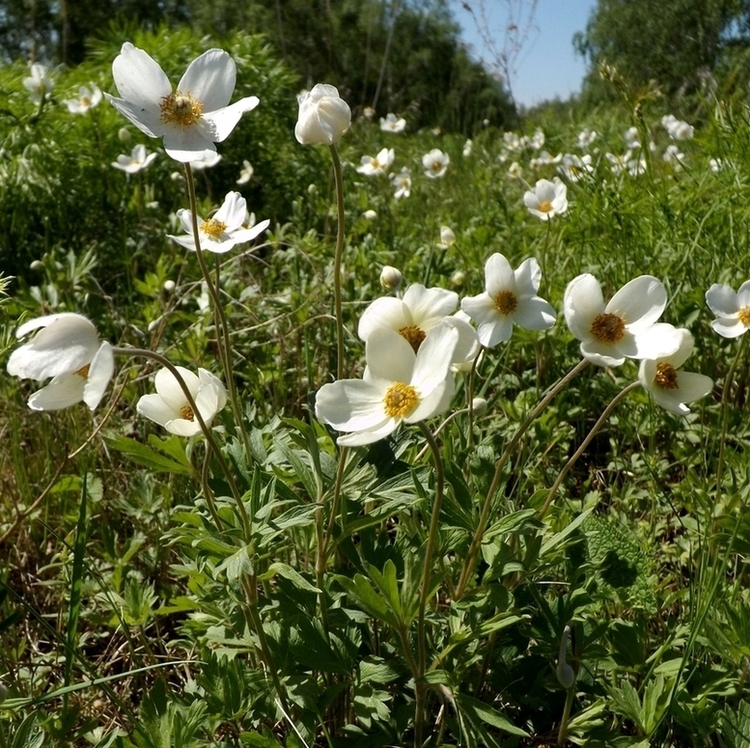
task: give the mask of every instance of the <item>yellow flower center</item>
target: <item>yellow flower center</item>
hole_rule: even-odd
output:
[[[500,314],[505,315],[511,314],[513,312],[517,309],[518,303],[517,297],[510,291],[505,290],[498,293],[494,299],[494,307]]]
[[[435,172],[440,172],[443,167],[443,166],[442,162],[438,161],[434,161],[431,168]]]
[[[416,353],[427,335],[422,329],[414,325],[409,326],[405,326],[399,329],[399,334],[406,339]]]
[[[214,239],[219,239],[228,226],[225,223],[214,218],[212,218],[201,222],[200,231],[205,234]]]
[[[419,397],[416,390],[413,386],[400,382],[395,382],[388,390],[384,399],[384,408],[387,415],[394,418],[402,418],[407,416],[412,413],[419,403]]]
[[[91,97],[85,96],[81,98],[80,102],[82,106],[86,107],[90,106],[92,101]]]
[[[86,364],[74,373],[83,379],[86,380],[88,377],[90,366],[90,364]]]
[[[179,91],[175,91],[162,98],[160,105],[161,118],[164,122],[178,125],[185,128],[195,125],[200,119],[203,109],[203,103],[196,99],[189,91],[184,94]]]
[[[655,383],[660,387],[666,389],[678,389],[677,372],[675,368],[672,364],[664,362],[657,363],[655,379]]]
[[[539,205],[538,211],[545,213],[552,211],[553,207],[551,200],[542,200]]]
[[[739,321],[745,326],[750,328],[750,306],[745,306],[739,310],[738,317]]]
[[[186,404],[181,407],[180,412],[180,416],[184,419],[193,422],[195,418],[194,412],[190,405]]]
[[[591,326],[591,334],[600,342],[610,344],[614,343],[620,340],[624,336],[625,323],[623,319],[615,314],[607,313],[603,313],[596,316]]]

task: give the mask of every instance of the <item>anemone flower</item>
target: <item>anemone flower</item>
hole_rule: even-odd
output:
[[[657,404],[669,411],[681,415],[686,415],[691,411],[685,404],[699,399],[710,393],[713,388],[713,380],[707,376],[698,373],[678,371],[679,367],[684,363],[693,350],[694,342],[692,334],[684,327],[676,331],[679,337],[679,346],[674,353],[651,360],[649,359],[641,361],[639,372],[639,380],[652,396]]]
[[[163,426],[168,432],[181,436],[192,436],[201,432],[201,426],[179,383],[170,370],[163,368],[157,372],[154,382],[156,393],[142,396],[138,401],[137,410],[139,414]],[[185,383],[204,422],[209,426],[216,414],[226,405],[227,395],[223,383],[215,375],[200,367],[197,374],[183,367],[176,367]]]
[[[246,227],[248,213],[245,199],[239,192],[233,191],[226,195],[224,202],[212,218],[204,220],[198,216],[197,223],[201,250],[216,253],[224,253],[232,249],[235,245],[253,240],[268,227],[271,221],[265,220],[254,226]],[[195,250],[192,222],[192,212],[188,209],[179,209],[177,216],[186,234],[180,235],[167,235],[175,242],[188,249]]]
[[[295,128],[295,137],[300,144],[307,145],[323,144],[331,146],[347,131],[351,122],[351,111],[349,106],[340,96],[337,88],[327,84],[316,84],[311,91],[304,92],[298,98],[299,109],[297,122]]]
[[[403,118],[399,118],[393,113],[388,113],[386,117],[380,119],[380,129],[385,132],[400,133],[404,131],[406,126],[406,120]]]
[[[130,156],[123,154],[119,155],[116,161],[110,164],[115,168],[130,174],[134,174],[147,168],[157,157],[157,153],[148,153],[144,144],[137,144],[132,150]]]
[[[393,433],[401,423],[416,423],[440,414],[448,408],[454,389],[454,382],[450,367],[458,335],[457,330],[449,325],[440,325],[416,352],[401,335],[387,328],[378,328],[369,336],[366,345],[366,368],[362,380],[346,379],[324,385],[317,393],[315,411],[317,417],[339,431],[348,432],[337,439],[339,445],[346,446],[359,446],[375,442]]]
[[[236,65],[228,53],[219,49],[210,49],[191,62],[175,90],[157,62],[144,51],[126,42],[112,64],[113,80],[122,99],[105,94],[108,101],[146,135],[156,138],[162,137],[167,154],[179,162],[189,162],[199,159],[205,150],[216,151],[215,143],[225,140],[237,124],[242,114],[255,108],[260,101],[254,96],[244,98],[230,105],[236,81]]]
[[[11,355],[7,365],[7,372],[13,376],[41,381],[51,378],[50,382],[31,396],[27,404],[34,410],[56,410],[68,407],[82,401],[92,410],[98,406],[114,372],[114,357],[109,343],[100,341],[96,328],[86,317],[75,313],[59,313],[30,320],[19,327],[15,336],[22,338],[34,331],[38,331],[31,341],[17,348]]]
[[[600,284],[591,274],[583,274],[572,280],[566,288],[563,301],[565,318],[572,333],[580,342],[581,353],[587,359],[598,366],[619,366],[627,359],[655,359],[673,354],[680,344],[680,337],[673,325],[656,322],[666,307],[667,297],[663,284],[654,277],[646,275],[637,277],[626,284],[605,304]]]
[[[422,161],[426,176],[433,179],[443,177],[446,172],[451,159],[447,154],[436,148],[430,151],[422,157]]]
[[[408,198],[410,194],[412,183],[409,167],[403,167],[398,174],[391,175],[391,183],[395,189],[394,196],[395,199]]]
[[[556,312],[549,303],[537,295],[542,272],[536,259],[528,258],[514,271],[507,259],[501,253],[494,253],[485,263],[485,292],[476,296],[464,298],[461,303],[461,308],[478,326],[479,343],[489,349],[511,337],[513,324],[532,330],[547,330],[555,323]]]
[[[567,186],[556,176],[553,181],[542,179],[537,181],[533,190],[526,191],[524,195],[524,202],[530,213],[541,220],[546,221],[556,215],[563,214],[568,209],[567,192]]]
[[[392,164],[395,156],[394,149],[383,148],[375,157],[367,156],[361,157],[361,164],[356,169],[357,172],[367,176],[384,175]]]
[[[49,98],[52,89],[54,85],[53,81],[49,74],[48,69],[42,63],[33,63],[30,67],[30,76],[24,77],[22,83],[29,93],[31,103],[38,104],[44,99]]]
[[[91,82],[90,87],[84,86],[80,86],[79,91],[78,98],[64,100],[63,102],[67,107],[70,114],[84,114],[99,104],[102,98],[102,93],[100,88],[95,84]]]
[[[458,293],[440,288],[426,288],[421,284],[412,284],[406,290],[402,298],[384,297],[375,300],[366,308],[361,317],[358,328],[358,336],[366,342],[376,329],[388,328],[402,336],[417,353],[432,331],[440,326],[447,325],[456,329],[458,334],[452,362],[457,365],[464,363],[476,348],[477,335],[472,326],[467,322],[452,315],[458,307]]]
[[[705,294],[707,305],[716,317],[711,324],[715,332],[726,338],[736,338],[744,334],[750,326],[750,281],[746,281],[740,287],[736,294],[731,287],[719,284],[713,284]]]

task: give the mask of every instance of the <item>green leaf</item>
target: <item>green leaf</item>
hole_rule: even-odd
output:
[[[192,473],[192,469],[189,465],[159,454],[149,447],[133,439],[118,435],[109,435],[104,437],[107,444],[112,448],[123,453],[127,457],[134,462],[149,468],[157,472],[188,475]]]
[[[45,736],[39,724],[35,714],[31,714],[23,720],[16,731],[13,740],[11,744],[11,748],[40,748],[44,745]]]
[[[320,590],[305,579],[302,575],[289,565],[279,562],[275,562],[269,567],[268,571],[258,578],[264,581],[272,579],[277,574],[288,580],[298,588],[304,591],[320,594]]]

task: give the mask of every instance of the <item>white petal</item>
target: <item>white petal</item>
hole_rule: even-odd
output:
[[[421,399],[419,404],[415,410],[403,420],[407,423],[415,423],[439,415],[447,410],[450,405],[451,400],[455,390],[454,377],[453,373],[449,372],[444,379],[437,386],[432,389],[428,395]]]
[[[740,309],[745,307],[750,306],[750,281],[747,281],[742,284],[738,290],[737,295],[737,302]]]
[[[62,409],[82,401],[85,382],[84,378],[74,373],[66,373],[54,377],[48,385],[33,394],[28,401],[29,407],[34,410],[47,411]]]
[[[592,338],[581,342],[580,347],[581,354],[588,360],[596,365],[606,367],[611,367],[618,366],[624,363],[625,357],[619,354],[619,351],[612,346]]]
[[[431,395],[432,391],[442,385],[448,377],[453,378],[450,368],[459,336],[458,330],[449,323],[442,323],[431,330],[421,345],[417,354],[412,378],[410,382],[417,390],[422,401]],[[427,417],[423,415],[418,420]]]
[[[679,338],[679,342],[677,350],[672,354],[658,360],[671,364],[676,369],[682,366],[691,354],[694,348],[694,338],[690,331],[685,328],[678,328],[675,333]]]
[[[86,382],[83,391],[83,400],[90,409],[94,410],[100,402],[114,373],[115,363],[111,345],[107,342],[103,342],[100,346],[90,365]]]
[[[454,315],[443,320],[443,323],[452,327],[458,332],[458,338],[452,359],[452,364],[461,364],[473,361],[479,352],[480,347],[476,331],[469,322]]]
[[[665,409],[678,414],[685,414],[690,411],[683,403],[692,402],[708,395],[713,389],[713,381],[707,376],[691,372],[677,372],[677,389],[665,389],[657,385],[648,389],[656,402]]]
[[[478,329],[478,335],[480,343],[486,348],[492,348],[502,342],[509,340],[512,336],[513,320],[509,315],[498,315],[493,321],[489,321],[479,324]]]
[[[181,410],[187,403],[187,399],[178,381],[169,369],[163,368],[157,372],[154,381],[155,388],[158,394],[173,411],[173,417],[179,414]],[[193,398],[197,396],[200,385],[199,377],[193,372],[181,366],[177,366],[176,368],[186,385]]]
[[[240,229],[234,232],[233,237],[235,244],[247,243],[253,240],[267,229],[270,224],[270,220],[268,219],[262,221],[251,228],[245,229]]]
[[[541,279],[541,269],[538,262],[535,258],[528,258],[522,262],[520,266],[514,271],[516,293],[519,297],[526,295],[531,296],[535,295],[539,287]]]
[[[318,419],[341,431],[366,431],[380,426],[387,417],[384,408],[384,392],[379,388],[363,380],[347,379],[324,385],[316,394],[315,412]]]
[[[712,327],[720,336],[730,339],[737,338],[746,332],[748,328],[737,318],[728,318],[720,317],[710,323]]]
[[[247,208],[246,200],[238,191],[231,191],[226,195],[223,203],[214,216],[214,219],[225,224],[228,232],[230,232],[241,227],[245,219]]]
[[[411,346],[401,335],[387,328],[375,328],[370,334],[366,342],[366,360],[370,375],[374,379],[390,382],[399,382],[408,383],[412,381],[412,374],[415,366],[416,356]],[[419,350],[427,343],[426,338]]]
[[[533,330],[545,330],[550,328],[555,323],[556,313],[553,307],[545,300],[537,296],[532,296],[531,298],[525,297],[519,298],[517,309],[513,312],[512,316],[513,322],[526,329]]]
[[[144,108],[137,104],[124,99],[118,99],[106,93],[106,98],[115,108],[135,125],[140,130],[149,137],[160,137],[166,130],[166,124],[161,120],[159,108]]]
[[[227,106],[234,91],[236,80],[236,65],[230,55],[224,50],[214,48],[205,52],[190,63],[178,86],[178,90],[184,94],[190,93],[203,104],[204,112],[210,112]]]
[[[336,442],[342,446],[361,446],[369,444],[384,438],[394,432],[401,422],[401,419],[387,418],[382,424],[375,428],[369,430],[356,432],[339,436]]]
[[[358,336],[366,342],[374,329],[384,327],[396,331],[406,327],[414,325],[414,321],[407,305],[400,299],[389,297],[381,297],[372,302],[365,310],[361,316],[358,328]]]
[[[705,295],[706,302],[712,312],[717,316],[729,317],[738,313],[740,307],[738,302],[737,295],[730,286],[718,284],[713,284],[708,290]]]
[[[226,107],[210,112],[204,113],[202,119],[210,125],[211,131],[211,139],[215,142],[222,142],[229,136],[241,118],[244,113],[251,111],[258,105],[259,101],[258,97],[253,96],[246,97]]]
[[[634,331],[645,329],[654,323],[661,315],[666,305],[667,297],[663,284],[656,278],[652,276],[644,275],[630,281],[617,291],[605,308],[605,313],[615,314],[623,319],[628,327]]]
[[[172,91],[171,86],[167,77],[157,62],[141,49],[134,47],[131,43],[127,42],[122,45],[121,52],[115,59],[112,66],[112,71],[115,84],[121,97],[137,110],[159,112],[162,98],[169,95]]]
[[[515,294],[516,292],[515,274],[507,259],[501,253],[494,253],[487,261],[485,265],[485,288],[488,295],[494,299],[497,295],[503,291],[509,291]]]
[[[421,327],[426,323],[428,328],[441,319],[454,313],[458,306],[458,294],[442,288],[426,288],[421,284],[411,284],[404,294],[403,301],[410,310],[415,324]]]
[[[163,141],[165,150],[170,157],[183,163],[203,158],[205,151],[216,151],[215,147],[210,138],[202,133],[199,127],[195,126],[185,128],[171,125],[165,128]]]
[[[212,373],[205,369],[199,367],[198,374],[201,386],[211,386],[216,392],[217,397],[216,400],[217,404],[216,406],[217,412],[221,410],[226,406],[227,400],[227,394],[226,389],[222,381]]]
[[[592,339],[591,326],[596,316],[604,312],[605,307],[601,287],[598,281],[591,274],[582,274],[573,279],[566,288],[563,303],[565,319],[574,337],[582,341]]]
[[[196,419],[192,421],[188,419],[178,418],[166,422],[163,427],[169,432],[176,435],[186,437],[194,436],[202,431],[200,424]]]
[[[669,323],[657,323],[641,331],[633,332],[626,328],[622,340],[617,342],[616,347],[626,357],[638,359],[663,359],[673,355],[679,348],[682,342],[682,333]]]
[[[138,413],[143,416],[163,426],[170,421],[179,413],[175,413],[174,409],[167,404],[159,394],[149,394],[141,396],[136,407]]]
[[[489,323],[493,323],[501,316],[497,310],[491,297],[486,292],[475,296],[463,298],[461,302],[461,309],[465,313],[478,324]]]

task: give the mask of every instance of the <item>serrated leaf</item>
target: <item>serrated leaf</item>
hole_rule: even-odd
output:
[[[304,591],[320,594],[320,590],[309,582],[298,572],[292,567],[286,564],[280,562],[276,562],[269,567],[268,571],[258,578],[264,581],[272,579],[277,574],[283,577],[289,581],[296,587]]]

